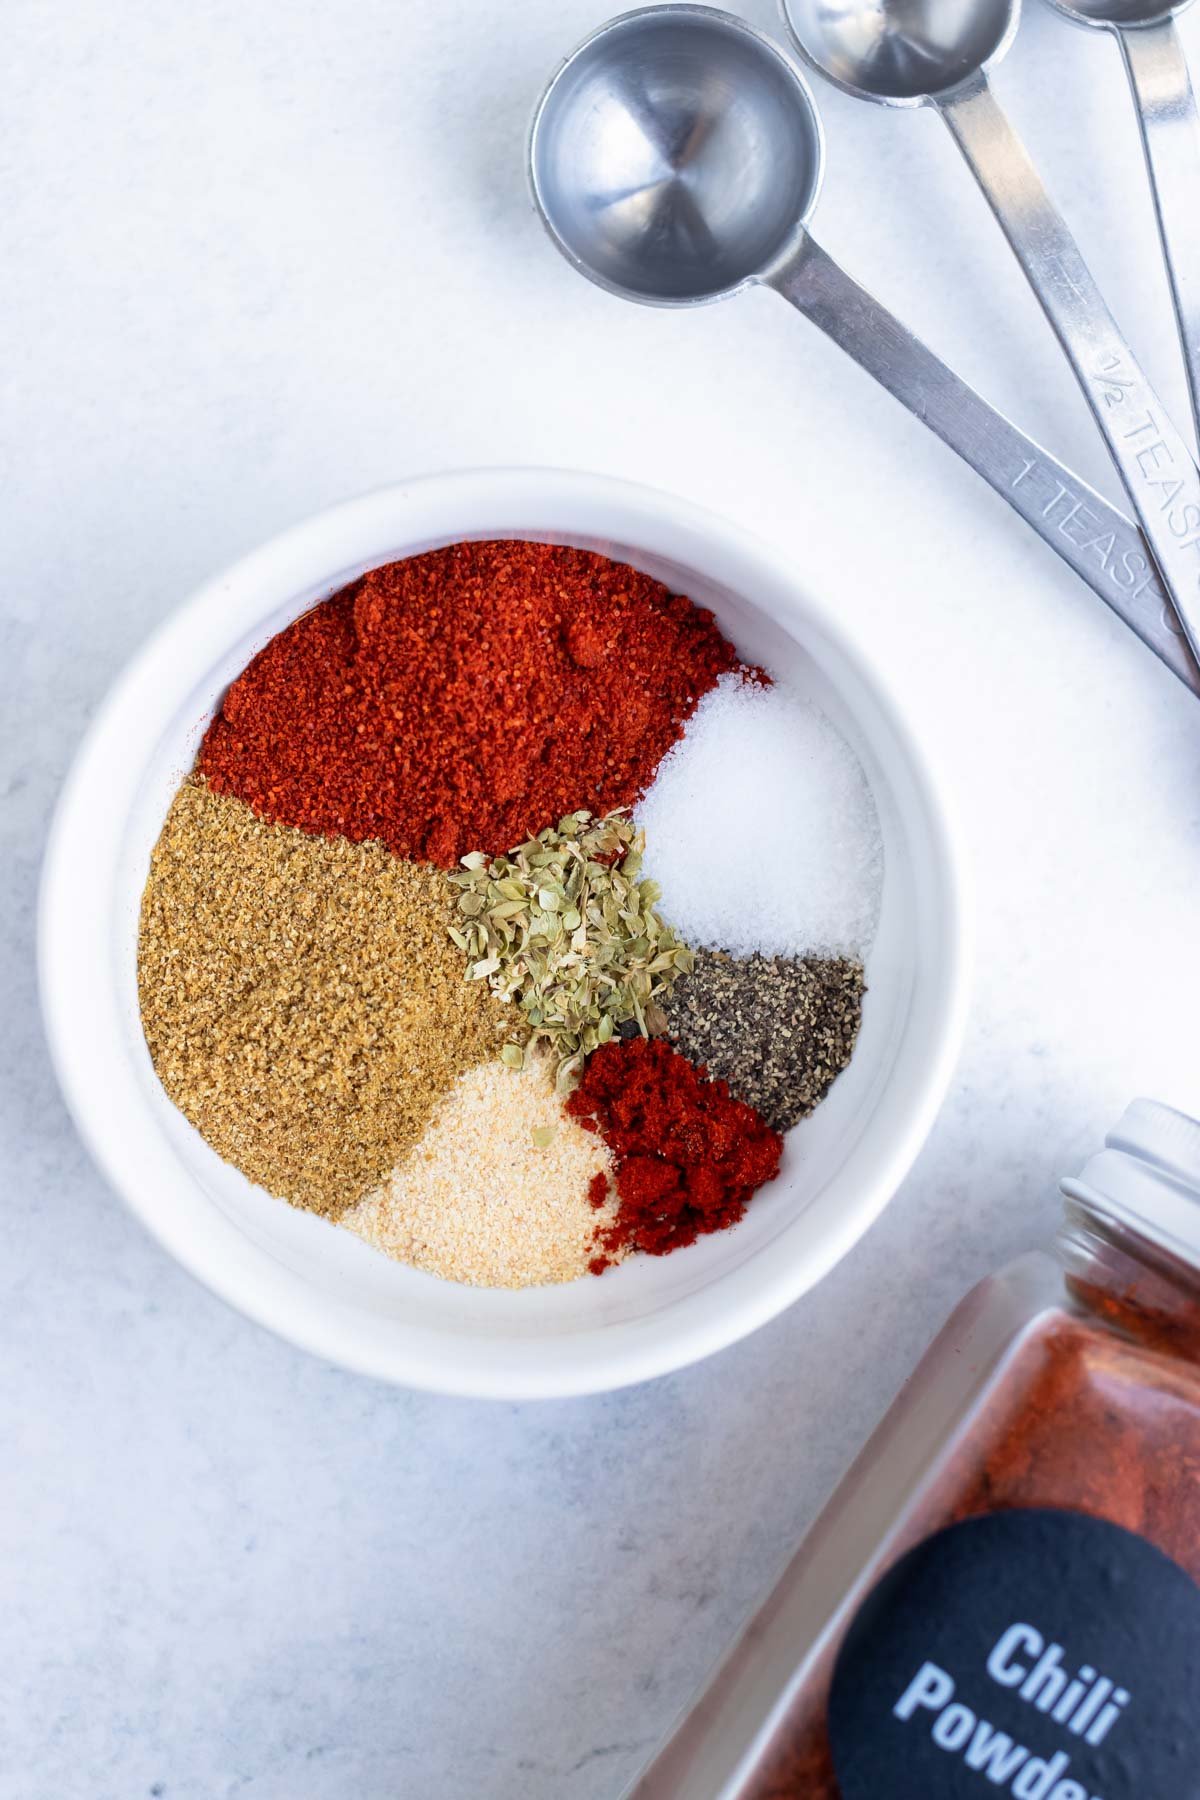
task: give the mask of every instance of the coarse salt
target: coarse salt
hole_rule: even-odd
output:
[[[724,949],[736,955],[865,956],[877,927],[883,874],[883,847],[878,812],[862,766],[846,739],[818,709],[783,682],[764,687],[735,673],[722,676],[716,688],[702,699],[681,740],[661,763],[656,779],[634,812],[646,835],[645,872],[661,886],[660,913],[694,946]]]

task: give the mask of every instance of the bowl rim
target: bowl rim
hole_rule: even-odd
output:
[[[372,490],[306,516],[205,581],[158,625],[112,684],[78,746],[56,803],[43,860],[37,911],[37,971],[43,1021],[52,1062],[72,1120],[104,1179],[165,1250],[197,1280],[256,1323],[335,1365],[419,1391],[510,1400],[566,1397],[606,1391],[669,1373],[724,1349],[777,1316],[833,1268],[878,1217],[912,1166],[940,1107],[958,1056],[968,1005],[970,946],[963,857],[939,781],[889,682],[830,605],[809,593],[782,553],[724,517],[666,490],[576,469],[496,466],[435,473]],[[404,536],[406,509],[436,513],[439,507],[464,516],[514,510],[532,535],[539,515],[578,505],[583,536],[587,514],[610,514],[613,539],[651,550],[654,528],[669,528],[726,551],[793,595],[798,615],[816,627],[865,687],[907,759],[907,773],[925,817],[943,913],[926,1057],[900,1124],[879,1144],[859,1143],[858,1184],[834,1228],[801,1259],[775,1258],[733,1305],[700,1305],[704,1293],[671,1304],[672,1330],[649,1331],[641,1319],[580,1332],[573,1356],[529,1356],[520,1367],[490,1367],[485,1336],[475,1357],[445,1369],[419,1340],[394,1333],[384,1349],[369,1331],[354,1332],[343,1308],[312,1303],[312,1290],[283,1268],[265,1247],[246,1239],[250,1272],[189,1241],[106,1106],[105,1082],[96,1080],[96,1057],[79,1053],[78,995],[72,981],[71,922],[87,889],[89,816],[103,771],[123,763],[116,726],[142,696],[180,688],[181,646],[214,651],[247,619],[246,599],[278,587],[280,571],[324,568],[334,544],[366,543],[386,526]],[[593,538],[609,529],[593,520]],[[652,535],[639,546],[638,525]]]

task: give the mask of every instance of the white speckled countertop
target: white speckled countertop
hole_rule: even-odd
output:
[[[1,1800],[611,1800],[811,1519],[937,1325],[972,1279],[1051,1228],[1056,1174],[1076,1166],[1129,1095],[1142,1090],[1199,1112],[1200,708],[952,457],[768,293],[684,315],[627,308],[577,280],[543,241],[523,192],[521,145],[530,103],[556,57],[605,15],[598,1],[212,0],[181,6],[16,0],[5,10],[0,143],[0,986],[2,1009],[0,1793]],[[885,660],[945,772],[974,868],[980,962],[966,1052],[934,1137],[883,1221],[820,1289],[774,1325],[703,1367],[611,1398],[517,1408],[452,1402],[387,1390],[325,1368],[240,1320],[166,1261],[91,1169],[60,1103],[40,1038],[32,965],[36,875],[48,810],[83,726],[130,650],[196,582],[270,533],[329,501],[410,472],[491,461],[580,464],[676,488],[782,544]],[[1104,484],[1105,464],[1047,330],[936,117],[866,108],[822,89],[830,159],[819,230],[830,248],[1036,435]],[[997,80],[1152,374],[1182,411],[1182,384],[1117,50],[1035,9]],[[1183,24],[1200,68],[1200,16]],[[770,0],[742,9],[773,28]]]

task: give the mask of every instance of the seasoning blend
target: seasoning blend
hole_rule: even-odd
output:
[[[738,657],[709,612],[632,567],[567,546],[505,540],[454,544],[372,569],[273,636],[229,687],[163,825],[142,897],[138,948],[139,1001],[149,1055],[167,1094],[220,1157],[271,1193],[350,1228],[379,1251],[443,1279],[497,1288],[542,1285],[599,1273],[633,1253],[661,1255],[738,1221],[756,1189],[779,1172],[783,1132],[817,1104],[852,1052],[879,897],[881,838],[869,786],[851,747],[805,702]],[[629,809],[644,799],[673,888],[669,910],[643,867],[645,833]]]
[[[1051,1253],[1029,1254],[982,1283],[960,1305],[744,1636],[627,1800],[975,1800],[998,1793],[1020,1800],[1197,1800],[1200,1779],[1200,1123],[1155,1102],[1136,1100],[1078,1179],[1064,1181],[1065,1219]]]

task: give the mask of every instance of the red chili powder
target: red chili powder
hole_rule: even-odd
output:
[[[755,1189],[778,1174],[783,1141],[751,1106],[733,1097],[726,1082],[709,1076],[662,1039],[639,1038],[603,1045],[590,1058],[566,1109],[587,1129],[600,1132],[614,1154],[618,1208],[614,1222],[597,1233],[598,1253],[589,1266],[600,1274],[618,1250],[631,1249],[661,1256],[740,1220]],[[588,1195],[597,1206],[605,1199],[603,1174],[594,1179]]]
[[[321,834],[381,840],[396,853],[450,867],[468,850],[502,853],[575,809],[602,813],[637,799],[701,698],[738,659],[707,612],[630,567],[570,547],[503,541],[457,544],[373,570],[278,633],[232,685],[202,744],[198,766],[213,789],[236,795],[267,818]]]
[[[1192,1303],[1171,1331],[1159,1336],[1147,1320],[1145,1343],[1131,1341],[1138,1328],[1131,1308],[1111,1308],[1114,1321],[1125,1336],[1053,1310],[1030,1329],[930,1490],[888,1534],[886,1557],[872,1573],[875,1579],[916,1542],[949,1524],[990,1513],[1033,1507],[1080,1511],[1144,1536],[1200,1581],[1200,1376],[1198,1368],[1200,1310]],[[742,1800],[842,1800],[828,1734],[827,1705],[835,1658],[853,1609],[827,1638],[753,1775],[739,1791]],[[1190,1329],[1190,1349],[1181,1340],[1180,1323]]]
[[[871,1568],[872,1583],[914,1544],[951,1523],[996,1512],[1029,1508],[1063,1509],[1110,1521],[1146,1538],[1200,1581],[1200,1301],[1191,1285],[1110,1243],[1103,1263],[1067,1282],[1080,1309],[1049,1308],[1023,1331],[939,1463],[931,1465],[924,1488],[888,1529],[884,1553]],[[753,1772],[738,1789],[740,1800],[842,1800],[829,1737],[826,1710],[837,1652],[857,1606],[845,1605],[834,1625],[821,1633],[820,1648]]]

